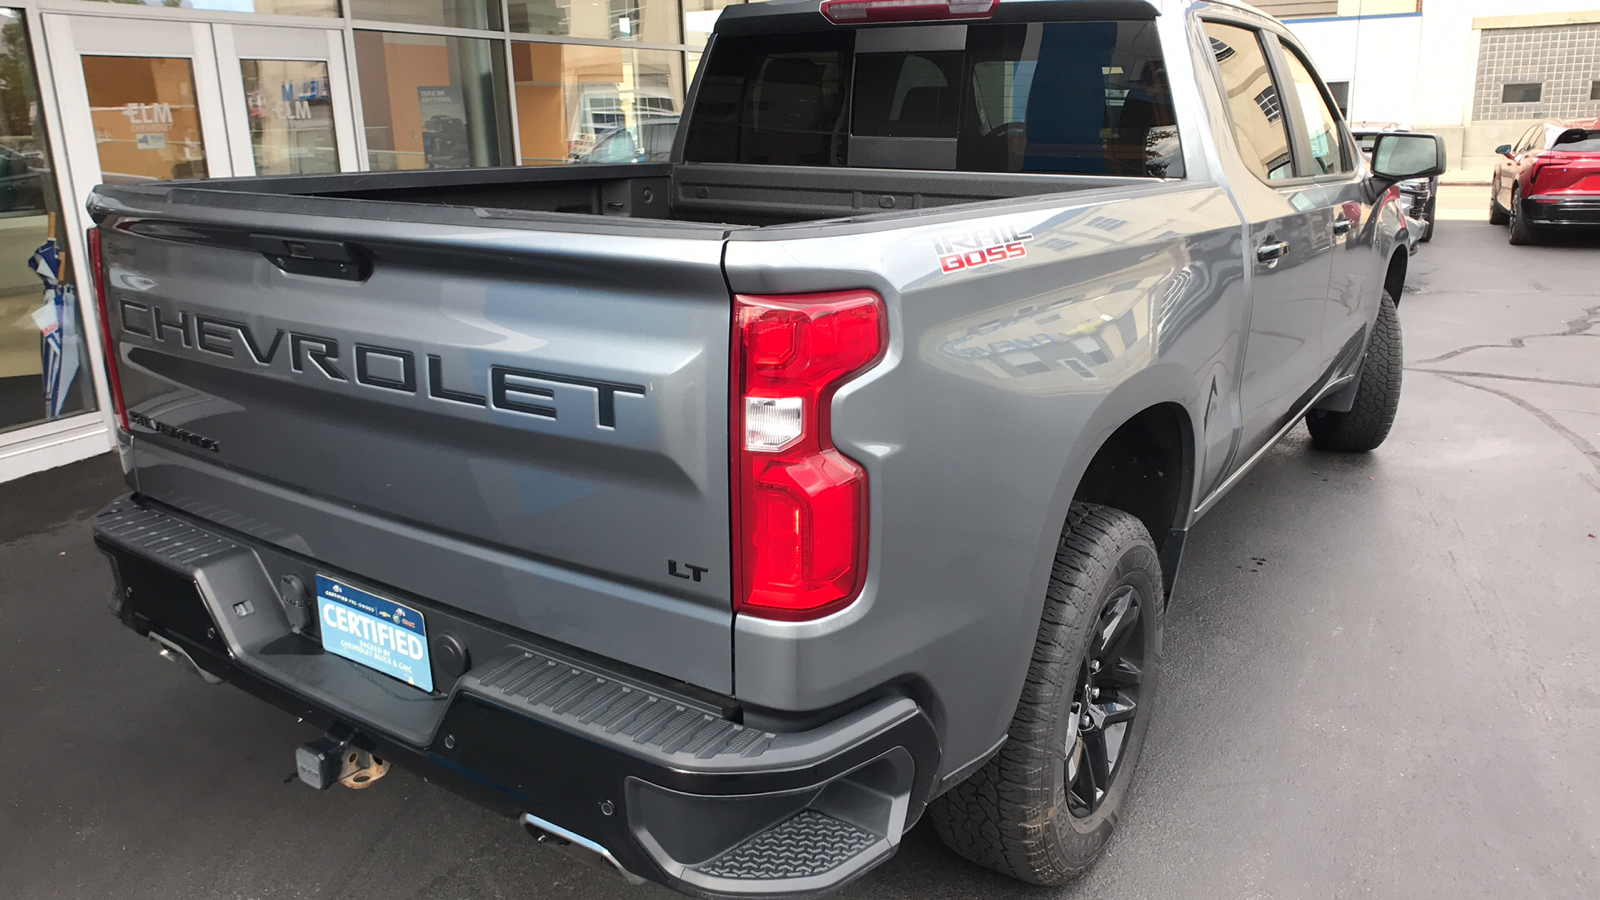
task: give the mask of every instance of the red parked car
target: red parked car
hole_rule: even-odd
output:
[[[1510,244],[1527,244],[1537,241],[1542,230],[1550,226],[1600,225],[1600,119],[1547,120],[1529,128],[1516,143],[1496,148],[1501,157],[1493,174],[1490,223],[1508,225]]]

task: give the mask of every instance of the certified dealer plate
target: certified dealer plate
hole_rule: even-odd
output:
[[[425,622],[419,611],[320,574],[316,578],[318,614],[324,649],[430,692],[433,686]]]

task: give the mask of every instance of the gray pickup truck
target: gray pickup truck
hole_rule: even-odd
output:
[[[668,162],[103,186],[92,194],[90,246],[130,493],[97,516],[95,537],[116,571],[115,614],[180,664],[273,702],[327,732],[295,751],[301,778],[315,786],[367,784],[398,763],[516,817],[532,835],[621,874],[704,896],[791,896],[833,889],[884,861],[923,813],[958,854],[1031,883],[1060,884],[1089,866],[1124,811],[1158,679],[1163,619],[1188,531],[1278,438],[1304,418],[1321,449],[1370,451],[1390,430],[1401,384],[1398,301],[1408,260],[1395,183],[1442,169],[1442,146],[1432,135],[1382,134],[1365,162],[1298,43],[1275,20],[1234,3],[1121,0],[802,0],[727,8],[716,26]]]

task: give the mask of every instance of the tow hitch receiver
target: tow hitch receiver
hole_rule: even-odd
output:
[[[302,745],[296,750],[296,770],[301,781],[318,790],[327,790],[337,781],[354,790],[368,787],[387,773],[390,763],[352,744],[353,735],[330,733],[316,740]]]

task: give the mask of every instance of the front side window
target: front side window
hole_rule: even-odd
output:
[[[1223,23],[1206,21],[1204,27],[1217,62],[1230,111],[1234,136],[1244,162],[1261,180],[1270,181],[1293,178],[1295,173],[1287,128],[1282,115],[1278,92],[1258,34],[1255,30]]]
[[[686,149],[688,161],[942,169],[963,171],[1182,177],[1182,155],[1170,91],[1153,22],[988,23],[965,26],[951,41],[949,32],[909,49],[862,39],[850,31],[721,37],[709,59]]]
[[[1309,67],[1295,49],[1284,44],[1289,74],[1293,82],[1301,112],[1301,129],[1308,139],[1311,151],[1308,174],[1312,176],[1347,172],[1346,155],[1343,148],[1338,116],[1327,103]]]

